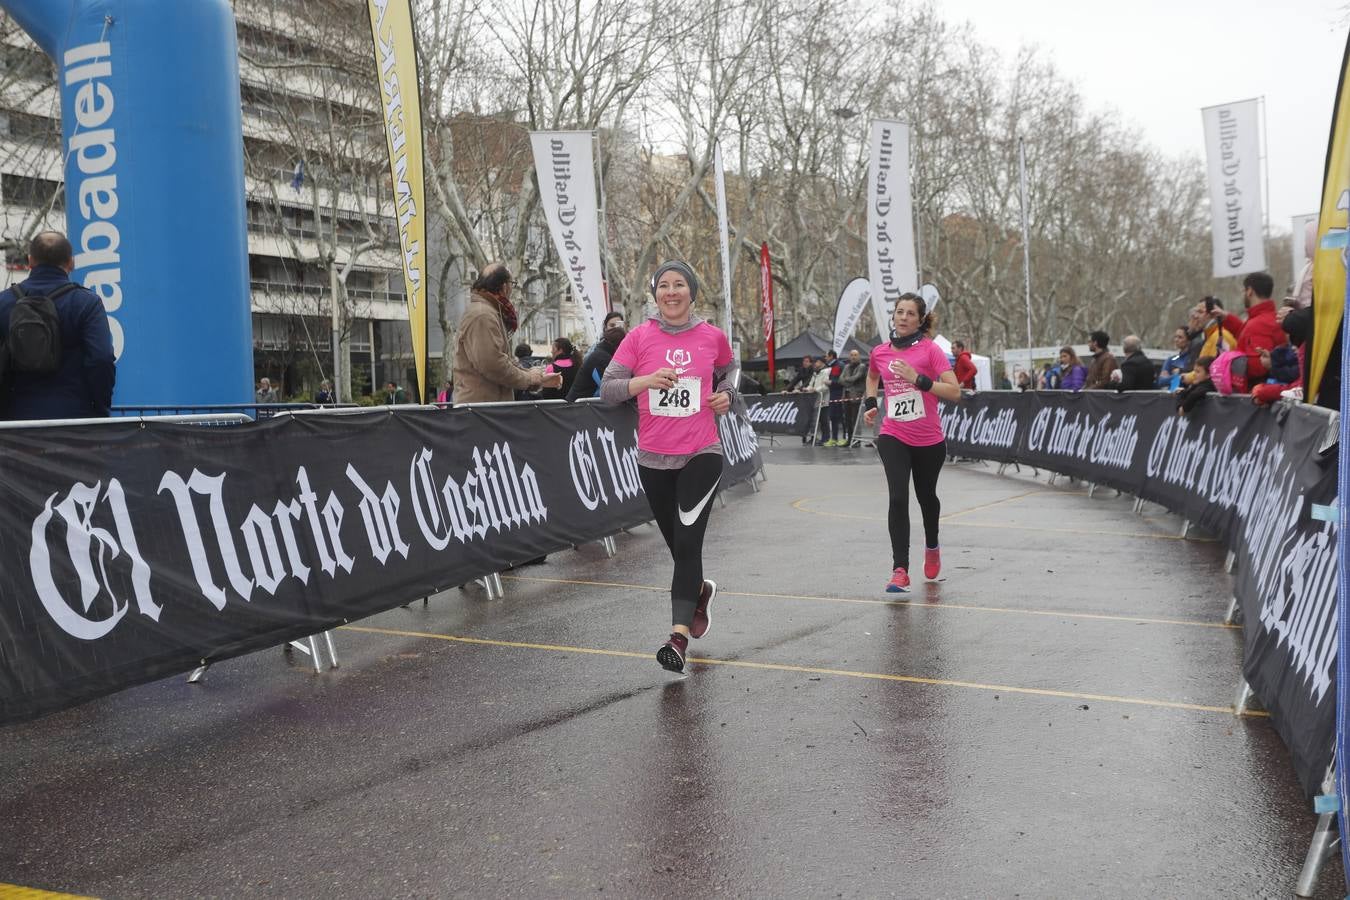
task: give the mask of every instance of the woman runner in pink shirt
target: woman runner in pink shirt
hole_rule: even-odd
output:
[[[674,565],[671,585],[672,633],[655,655],[667,670],[683,671],[689,638],[701,638],[709,631],[709,608],[717,590],[716,583],[703,577],[702,548],[711,505],[723,469],[723,453],[714,417],[728,412],[735,394],[732,372],[732,351],[725,333],[690,312],[698,290],[697,278],[686,262],[668,261],[657,268],[650,285],[659,314],[631,330],[617,348],[600,384],[600,396],[605,402],[617,404],[636,397],[639,418],[637,459],[641,481],[656,521],[669,548]]]
[[[944,352],[930,339],[934,321],[922,296],[906,292],[897,299],[892,318],[892,341],[872,349],[866,383],[864,421],[870,426],[878,416],[878,385],[884,385],[885,416],[876,444],[887,478],[889,497],[888,526],[892,547],[893,575],[885,590],[889,592],[908,592],[910,588],[909,565],[910,532],[908,486],[912,475],[925,529],[925,578],[936,579],[940,571],[939,527],[940,505],[935,486],[946,455],[937,399],[958,402],[962,392]]]

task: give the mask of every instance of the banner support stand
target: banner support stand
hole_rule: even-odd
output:
[[[1183,540],[1187,539],[1191,527],[1191,523],[1189,519],[1183,519],[1179,537]]]
[[[1324,863],[1332,855],[1340,841],[1337,825],[1337,812],[1331,811],[1320,814],[1301,870],[1295,888],[1295,895],[1301,897],[1312,897]],[[1322,785],[1322,793],[1326,795],[1335,793],[1335,763],[1328,767]]]
[[[309,656],[313,662],[315,674],[323,674],[323,661],[321,651],[314,634],[306,638],[293,640],[282,645],[283,652],[289,655],[294,648]],[[322,632],[330,660],[328,668],[335,669],[340,667],[330,630]],[[201,665],[192,671],[186,680],[188,684],[200,684],[211,665],[210,662],[203,661]]]
[[[1238,602],[1235,594],[1231,599],[1227,612],[1224,619],[1224,624],[1230,625],[1234,623],[1238,612]]]
[[[875,446],[874,439],[870,439],[863,437],[864,419],[865,410],[860,403],[858,413],[855,419],[853,431],[853,436],[850,443],[851,447],[871,447]]]

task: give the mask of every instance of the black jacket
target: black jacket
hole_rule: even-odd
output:
[[[110,413],[115,376],[115,363],[111,332],[103,302],[91,291],[80,287],[55,300],[62,341],[62,361],[59,370],[50,375],[8,372],[0,399],[0,420],[22,420],[103,417]],[[49,294],[71,281],[63,268],[39,264],[22,286],[27,295]],[[17,301],[13,289],[0,293],[0,339],[8,339],[10,317]]]
[[[804,391],[808,387],[815,374],[814,368],[810,367],[801,367],[796,372],[794,376],[788,383],[785,390],[791,391],[800,386]]]
[[[1216,387],[1210,378],[1193,383],[1178,394],[1178,409],[1182,412],[1188,414],[1197,406],[1205,395],[1216,392]]]
[[[611,346],[602,339],[593,346],[586,356],[579,371],[574,378],[565,398],[569,403],[580,399],[598,396],[600,381],[617,347]]]
[[[1124,359],[1120,365],[1121,379],[1115,386],[1118,391],[1141,390],[1149,390],[1155,388],[1155,371],[1152,363],[1142,351],[1136,351]]]

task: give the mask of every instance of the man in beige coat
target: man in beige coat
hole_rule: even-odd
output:
[[[511,402],[515,390],[534,390],[543,387],[561,387],[561,373],[548,375],[542,367],[527,370],[519,367],[510,351],[509,335],[516,330],[518,322],[516,312],[510,301],[513,284],[512,275],[504,265],[496,262],[486,267],[472,285],[470,301],[459,325],[453,374],[455,403]]]

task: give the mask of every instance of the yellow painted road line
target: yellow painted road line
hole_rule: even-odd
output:
[[[1210,538],[1183,537],[1179,535],[1150,532],[1130,532],[1051,528],[1047,527],[992,523],[984,523],[963,521],[949,523],[955,527],[965,527],[1072,535],[1080,537],[1087,536],[1104,536],[1176,541],[1198,544],[1216,543],[1216,539]],[[885,521],[884,517],[875,521]]]
[[[1113,531],[1051,528],[1039,526],[986,523],[980,523],[965,521],[950,521],[950,517],[944,516],[939,520],[955,527],[969,527],[1014,530],[1024,532],[1063,534],[1149,539],[1175,541],[1187,541],[1193,543],[1214,543],[1215,539],[1207,538],[1183,537],[1166,533]],[[794,503],[793,508],[806,513],[826,517],[884,523],[888,520],[885,516],[871,516],[854,514],[827,512],[802,507]],[[950,515],[961,515],[962,511]],[[803,498],[806,500],[819,498]]]
[[[940,521],[950,521],[952,518],[970,513],[988,509],[1036,495],[1054,492],[1043,489],[1035,489],[998,500],[953,512],[940,517]]]
[[[1239,631],[1241,626],[1218,622],[1075,612],[983,606],[920,600],[900,600],[732,591],[719,587],[719,596],[739,596],[743,597],[911,607],[936,610],[942,609],[1116,622],[1128,624],[1151,624],[1185,626]],[[502,579],[549,584],[561,584],[659,592],[664,593],[670,590],[667,586],[581,580],[504,574]]]
[[[942,687],[953,687],[993,692],[1123,704],[1165,709],[1232,714],[1234,708],[1164,700],[1024,687],[886,673],[874,673],[842,669],[695,657],[689,657],[688,662],[706,665],[853,678]],[[343,630],[391,636],[429,639],[471,645],[651,660],[652,653],[603,649],[540,643],[499,640],[366,626],[344,625]],[[1263,711],[1247,711],[1243,716],[1262,717],[1269,715]]]
[[[1154,532],[1138,532],[1068,529],[1000,523],[984,523],[964,521],[952,521],[957,517],[987,509],[1035,495],[1052,494],[1059,496],[1084,495],[1083,491],[1059,491],[1052,488],[1032,490],[998,500],[945,514],[939,520],[956,526],[1057,534],[1069,534],[1080,536],[1087,534],[1103,536],[1176,541],[1188,541],[1194,543],[1215,543],[1215,538],[1184,538],[1179,535]],[[883,523],[887,521],[885,516],[830,512],[813,509],[806,505],[816,501],[858,496],[876,496],[871,492],[853,492],[800,498],[790,504],[794,510],[818,516]],[[1142,517],[1146,519],[1159,517]]]
[[[93,900],[82,895],[78,895],[56,892],[4,883],[0,883],[0,900],[61,900],[61,898],[69,898],[69,900]]]
[[[832,513],[816,510],[803,505],[817,501],[853,497],[876,497],[878,493],[874,492],[846,492],[814,497],[799,498],[791,504],[792,508],[804,512],[831,517],[863,519],[869,521],[886,521],[885,517],[864,516],[853,514]],[[947,521],[953,517],[997,506],[1033,495],[1049,493],[1060,494],[1052,489],[1035,489],[987,503],[948,513],[940,517],[940,521]]]

